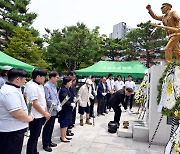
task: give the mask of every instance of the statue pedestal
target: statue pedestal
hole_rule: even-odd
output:
[[[149,131],[148,127],[147,122],[141,120],[137,120],[133,122],[133,139],[134,141],[147,142],[149,141]]]
[[[165,66],[159,65],[158,66],[154,66],[149,69],[150,77],[150,90],[149,107],[149,114],[147,118],[147,122],[149,127],[149,142],[150,142],[156,128],[158,123],[161,116],[161,113],[157,112],[158,105],[157,104],[157,94],[158,96],[157,85],[159,84],[159,80],[162,76],[163,72],[165,68]],[[169,125],[167,125],[167,116],[163,116],[163,118],[158,129],[152,144],[156,144],[163,145],[167,144],[168,140],[170,136],[170,130],[171,126]]]
[[[161,78],[165,68],[165,66],[159,65],[158,66],[154,66],[149,69],[150,81],[150,85],[149,83],[150,88],[149,105],[147,109],[146,108],[146,113],[143,121],[141,120],[131,120],[135,122],[133,124],[128,130],[124,130],[120,128],[118,131],[118,136],[123,137],[129,137],[129,138],[133,137],[133,140],[137,141],[146,142],[150,142],[158,124],[159,120],[161,116],[161,113],[157,112],[158,105],[157,104],[157,98],[158,92],[157,87],[159,83],[159,79]],[[167,122],[167,116],[163,116],[163,118],[157,131],[154,139],[152,143],[153,144],[162,145],[166,145],[170,137],[170,135],[171,125],[168,125]]]

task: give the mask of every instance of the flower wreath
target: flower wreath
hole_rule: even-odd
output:
[[[174,112],[180,109],[180,63],[172,62],[166,68],[161,78],[160,77],[158,88],[157,86],[158,91],[157,102],[160,108],[161,105],[161,114],[169,116],[174,117]]]
[[[134,97],[134,99],[137,104],[141,104],[146,102],[147,96],[147,92],[146,94],[147,90],[148,84],[147,78],[149,77],[146,75],[145,75],[143,80],[140,85]]]

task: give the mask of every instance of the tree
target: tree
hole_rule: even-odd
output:
[[[166,31],[162,29],[156,28],[152,26],[150,21],[149,21],[145,23],[141,23],[136,26],[139,27],[135,29],[127,33],[127,34],[125,37],[124,41],[126,48],[126,60],[134,60],[139,58],[140,57],[139,52],[141,51],[145,51],[146,53],[146,59],[147,61],[146,66],[149,67],[149,63],[152,62],[153,62],[153,58],[150,54],[150,51],[154,51],[158,57],[162,57],[161,48],[164,47],[167,42],[166,35]],[[160,54],[157,54],[158,53]]]
[[[21,26],[25,28],[29,28],[32,25],[33,21],[37,16],[37,14],[35,13],[28,13],[28,8],[26,7],[30,4],[30,0],[0,0],[0,49],[3,50],[6,46],[7,48],[8,40],[9,42],[8,38],[13,36],[14,34],[14,28],[17,26]]]
[[[58,68],[62,70],[71,70],[78,69],[82,66],[84,66],[89,65],[95,62],[93,60],[98,61],[100,60],[102,55],[101,56],[102,51],[101,44],[103,40],[103,36],[99,37],[99,31],[98,33],[99,27],[97,27],[91,31],[88,29],[84,23],[78,23],[74,26],[71,26],[63,28],[62,31],[56,30],[52,32],[49,31],[51,30],[46,29],[47,34],[45,35],[45,39],[49,45],[48,44],[46,55],[47,62],[48,61],[52,63],[52,68]]]
[[[105,41],[105,49],[106,53],[105,51],[105,56],[109,58],[108,59],[113,61],[118,60],[120,60],[115,58],[119,57],[118,58],[122,56],[121,51],[123,49],[122,46],[121,39],[117,38],[115,39],[107,38]]]
[[[13,37],[9,37],[10,43],[9,43],[7,48],[4,51],[4,52],[13,57],[17,59],[32,65],[40,67],[47,68],[48,66],[48,62],[47,64],[45,60],[43,60],[43,54],[45,51],[40,48],[39,47],[35,42],[36,42],[37,38],[32,35],[31,31],[26,30],[23,28],[18,26],[13,30],[14,35]]]

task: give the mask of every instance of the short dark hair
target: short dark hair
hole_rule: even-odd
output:
[[[71,71],[67,73],[67,76],[73,76],[77,74],[73,71]]]
[[[47,75],[47,71],[46,73],[45,69],[41,68],[35,68],[32,73],[32,78],[35,79],[37,79],[35,78],[39,75],[40,76],[46,76]]]
[[[132,76],[130,75],[127,76],[132,78]]]
[[[63,78],[63,85],[65,85],[72,80],[71,79],[69,76],[67,76]]]
[[[49,79],[52,79],[50,78],[55,77],[59,75],[60,74],[56,71],[51,71],[49,74]]]
[[[8,77],[8,81],[12,82],[18,77],[27,77],[28,75],[26,71],[20,68],[11,68],[13,69],[9,70],[7,75]]]
[[[3,77],[7,76],[8,70],[1,70],[0,76],[1,75]]]
[[[114,75],[110,74],[109,73],[108,78]]]
[[[126,91],[132,93],[133,91],[133,89],[131,88],[126,88]]]
[[[118,77],[122,78],[122,76],[121,75],[117,75],[117,79]]]
[[[93,78],[97,78],[95,76],[91,76],[91,80]]]

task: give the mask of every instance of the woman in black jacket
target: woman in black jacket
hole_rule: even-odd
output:
[[[72,124],[72,111],[75,106],[75,103],[73,101],[73,95],[71,91],[68,89],[71,87],[72,83],[72,81],[70,77],[64,77],[63,80],[63,84],[60,90],[59,95],[60,102],[62,102],[66,97],[67,96],[69,97],[68,101],[62,106],[62,110],[59,112],[59,116],[58,121],[60,123],[60,127],[61,135],[60,140],[63,142],[70,142],[66,136],[67,127]]]

